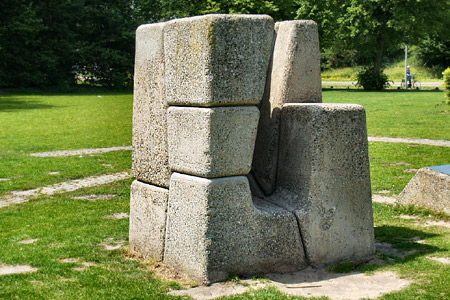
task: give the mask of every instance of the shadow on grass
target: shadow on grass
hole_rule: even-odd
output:
[[[380,269],[384,269],[387,265],[391,265],[404,264],[415,260],[420,257],[427,256],[434,253],[443,252],[448,250],[423,243],[428,239],[436,237],[441,235],[404,227],[383,225],[385,226],[375,227],[375,235],[377,243],[387,243],[391,245],[392,249],[395,253],[387,253],[390,251],[377,250],[377,258],[383,260],[384,264],[375,263],[355,262],[345,262],[335,265],[329,267],[329,270],[338,273],[376,271]]]
[[[15,99],[11,99],[5,98],[0,100],[0,112],[11,112],[20,110],[41,109],[49,109],[54,107],[53,105],[45,104],[43,104],[39,101],[34,101]]]

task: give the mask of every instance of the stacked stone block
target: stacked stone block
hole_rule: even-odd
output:
[[[138,27],[136,38],[136,63],[133,132],[133,169],[137,179],[131,186],[130,246],[144,256],[151,256],[172,266],[204,284],[226,279],[230,275],[246,275],[255,273],[296,271],[309,265],[318,266],[345,260],[366,258],[374,253],[372,212],[370,205],[370,185],[364,112],[360,106],[337,106],[317,104],[284,104],[290,103],[321,102],[320,70],[317,25],[311,21],[291,21],[274,24],[270,16],[242,15],[209,15]],[[353,183],[360,185],[352,190]]]

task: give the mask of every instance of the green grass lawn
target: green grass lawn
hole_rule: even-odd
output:
[[[325,90],[323,93],[323,101],[330,103],[354,103],[363,105],[366,110],[368,132],[369,136],[380,136],[431,139],[437,139],[450,140],[450,106],[443,104],[445,99],[443,91],[382,91],[370,92],[359,90]]]
[[[131,179],[112,184],[53,196],[42,196],[29,202],[0,209],[0,265],[28,264],[40,270],[34,273],[0,276],[0,299],[182,299],[165,294],[171,288],[181,288],[178,283],[158,280],[153,273],[152,264],[130,257],[126,247],[111,251],[105,249],[105,245],[128,244],[128,219],[108,219],[103,217],[114,213],[129,212],[129,191]],[[68,95],[47,93],[31,94],[0,94],[0,178],[11,178],[11,181],[0,181],[0,194],[15,190],[41,186],[70,179],[131,169],[131,151],[115,152],[92,156],[51,158],[30,157],[30,152],[131,145],[132,94],[101,94],[97,92]],[[437,226],[424,226],[427,220],[449,220],[449,216],[411,207],[398,207],[374,203],[375,234],[377,241],[391,243],[400,251],[417,251],[404,258],[379,254],[385,265],[340,265],[332,268],[337,271],[355,270],[369,273],[380,270],[391,270],[414,283],[406,289],[383,296],[378,299],[449,299],[450,267],[426,258],[430,256],[450,257],[449,228]],[[442,139],[450,140],[448,129],[449,115],[443,106],[434,107],[442,101],[443,93],[431,92],[386,92],[324,91],[324,102],[357,103],[366,106],[369,135]],[[373,192],[388,190],[391,195],[398,194],[414,174],[404,170],[447,163],[450,156],[449,148],[403,144],[369,143]],[[221,298],[226,299],[305,299],[284,295],[273,287],[240,295]],[[72,199],[74,196],[87,194],[116,194],[113,199],[93,201]],[[34,244],[21,244],[17,242],[28,239],[38,239]],[[417,219],[402,219],[400,215],[412,215]],[[49,171],[61,171],[60,175],[48,175]]]
[[[117,172],[131,168],[131,151],[122,151],[92,156],[47,158],[31,157],[30,153],[36,152],[131,145],[132,94],[126,93],[120,94],[108,92],[96,93],[83,92],[76,94],[65,94],[43,93],[34,94],[22,93],[4,93],[0,95],[0,178],[12,179],[8,181],[0,181],[0,195],[12,190],[33,188],[62,181],[93,175]],[[57,175],[49,175],[48,172],[61,172]]]

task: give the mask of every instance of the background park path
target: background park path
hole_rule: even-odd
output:
[[[355,86],[356,82],[356,80],[354,81],[322,81],[322,86]],[[435,87],[442,88],[443,86],[443,81],[421,81],[419,80],[421,84],[422,87]],[[394,81],[394,83],[391,83],[391,86],[398,87],[400,86],[401,81]]]

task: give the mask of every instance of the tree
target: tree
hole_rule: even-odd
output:
[[[393,51],[404,43],[415,44],[422,37],[440,29],[449,12],[449,2],[440,2],[432,0],[352,0],[344,3],[337,0],[326,1],[316,0],[294,0],[299,7],[296,18],[312,18],[321,26],[322,40],[325,39],[325,46],[338,45],[346,50],[357,50],[361,55],[362,61],[371,71],[373,78],[382,78],[383,60],[389,51]]]

